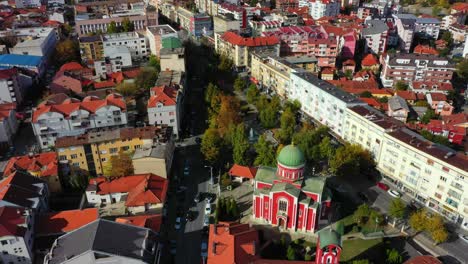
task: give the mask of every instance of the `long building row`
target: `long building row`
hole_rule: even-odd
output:
[[[458,153],[451,149],[428,141],[418,134],[406,128],[403,123],[385,115],[362,102],[352,95],[317,77],[309,72],[291,71],[289,85],[284,86],[286,98],[297,100],[301,103],[303,112],[322,124],[328,126],[335,135],[349,142],[357,144],[370,151],[375,159],[379,171],[400,190],[413,197],[418,202],[443,215],[452,221],[460,224],[463,228],[468,229],[468,195],[464,190],[468,189],[468,160],[466,155]]]

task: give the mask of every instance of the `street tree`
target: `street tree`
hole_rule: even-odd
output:
[[[134,23],[130,21],[128,17],[125,17],[122,21],[122,31],[125,32],[129,32],[134,31]]]
[[[220,91],[219,87],[214,84],[210,82],[207,86],[205,90],[205,102],[209,104],[211,103],[213,97],[218,96],[220,93]]]
[[[222,95],[220,98],[221,102],[218,114],[216,119],[217,123],[218,131],[220,136],[223,137],[226,135],[229,130],[230,125],[234,124],[235,125],[241,123],[241,118],[239,114],[240,112],[240,102],[236,97],[232,96]]]
[[[222,145],[222,141],[220,136],[218,130],[214,128],[208,128],[205,132],[202,138],[201,147],[201,151],[205,158],[205,159],[211,163],[215,163],[218,159],[219,158]]]
[[[107,28],[107,33],[111,34],[114,33],[118,33],[119,31],[119,30],[115,21],[111,21],[111,22]]]
[[[296,252],[292,245],[289,245],[287,249],[287,259],[293,261],[291,260],[295,260],[297,259]]]
[[[386,263],[391,264],[399,264],[403,263],[403,258],[399,252],[395,249],[394,248],[390,249],[387,249],[386,252]]]
[[[353,214],[353,219],[360,225],[366,222],[369,217],[371,213],[371,210],[367,204],[361,204],[355,211]]]
[[[220,59],[219,66],[218,64],[218,69],[223,72],[229,72],[231,71],[233,67],[233,63],[231,59],[228,57],[224,55],[221,55],[219,59]]]
[[[406,206],[404,202],[399,198],[396,198],[392,200],[389,206],[389,215],[394,218],[396,219],[400,219],[404,217],[406,210]]]
[[[436,230],[444,229],[444,223],[443,219],[440,215],[436,214],[433,215],[427,218],[425,225],[425,229],[430,232],[432,232]]]
[[[241,124],[236,125],[231,139],[233,152],[233,159],[234,163],[241,165],[248,165],[248,160],[247,162],[246,156],[247,152],[250,147],[250,146],[245,129],[245,125],[243,123],[239,123]]]
[[[301,108],[301,103],[297,100],[287,100],[285,103],[285,107],[284,105],[285,110],[288,109],[290,109],[293,114],[296,115]]]
[[[119,151],[118,155],[111,156],[111,157],[107,164],[105,165],[104,170],[104,175],[107,177],[112,178],[116,178],[129,175],[133,175],[134,173],[134,169],[132,159],[130,153],[125,152],[123,151]]]
[[[444,242],[447,241],[448,237],[448,233],[446,229],[444,228],[440,229],[438,229],[431,232],[431,236],[435,243],[435,244],[439,244]]]
[[[346,144],[337,149],[334,156],[330,158],[329,163],[330,167],[330,171],[338,176],[343,176],[348,175],[352,177],[357,177],[363,172],[368,171],[375,166],[375,164],[369,152],[365,150],[360,146],[355,144]]]
[[[54,60],[55,64],[60,66],[64,64],[65,63],[73,61],[80,61],[79,48],[77,42],[70,39],[66,39],[66,40],[58,42],[55,48],[54,57],[53,62]]]
[[[155,68],[159,73],[161,69],[160,63],[160,59],[158,57],[153,54],[151,54],[149,58],[148,65],[149,66]]]
[[[261,125],[266,129],[274,128],[277,122],[277,113],[278,113],[271,104],[267,104],[266,108],[259,108],[257,107],[259,111],[259,117]]]
[[[395,89],[398,91],[404,91],[408,90],[409,86],[405,81],[399,80],[401,81],[397,81],[395,85]]]
[[[457,63],[456,68],[457,75],[461,78],[465,80],[468,80],[468,58],[464,58],[464,59]]]
[[[295,131],[295,127],[296,123],[295,116],[290,108],[286,108],[286,109],[282,114],[280,120],[280,125],[279,138],[281,142],[281,143],[286,144],[290,142],[293,135]]]
[[[321,159],[328,159],[333,156],[334,152],[334,148],[331,142],[331,141],[330,137],[327,136],[323,137],[319,145]]]
[[[426,124],[428,124],[429,123],[431,119],[437,119],[437,115],[433,109],[429,107],[428,108],[424,114],[421,118],[421,123]]]
[[[419,232],[425,230],[426,226],[427,217],[426,216],[426,211],[423,209],[417,211],[412,214],[411,215],[409,219],[409,223],[411,227],[412,228],[416,231]]]
[[[122,82],[122,83],[118,84],[116,88],[116,91],[124,96],[131,96],[135,95],[138,90],[134,82]]]
[[[135,85],[140,89],[149,89],[154,86],[158,78],[159,73],[155,68],[151,67],[146,67],[142,69],[141,69],[140,73],[136,76],[135,81]]]
[[[241,77],[237,77],[234,82],[233,88],[234,86],[235,91],[242,92],[247,86],[247,82],[242,78]]]
[[[248,103],[253,104],[255,104],[257,99],[259,95],[259,91],[256,85],[252,83],[248,88],[246,94],[246,98]]]
[[[264,135],[260,135],[260,136],[256,144],[254,145],[257,155],[255,159],[254,164],[256,166],[262,165],[267,166],[274,166],[276,162],[275,150],[271,143],[267,141]]]

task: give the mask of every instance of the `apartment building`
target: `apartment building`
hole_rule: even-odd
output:
[[[345,132],[344,127],[345,112],[346,108],[366,104],[351,95],[329,83],[320,79],[312,73],[304,72],[293,72],[291,75],[291,82],[287,93],[288,98],[298,100],[301,104],[302,111],[322,124],[328,126],[332,132],[342,138]]]
[[[33,111],[31,124],[32,123],[34,133],[41,148],[47,148],[55,145],[55,141],[59,137],[84,134],[87,131],[94,129],[99,129],[115,127],[124,127],[127,123],[126,104],[122,96],[118,94],[109,94],[104,99],[100,99],[94,96],[87,96],[81,101],[74,98],[69,98],[62,94],[54,98],[63,97],[56,100],[52,98],[41,103]]]
[[[37,8],[41,7],[42,4],[40,0],[15,0],[14,2],[16,6],[16,8]]]
[[[365,27],[361,31],[361,36],[365,41],[364,51],[367,53],[380,54],[386,51],[388,35],[388,29],[389,29],[387,25],[384,21],[380,20],[368,20],[365,23]]]
[[[103,48],[105,56],[109,52],[108,49],[120,46],[127,47],[130,52],[130,55],[133,60],[142,60],[148,58],[150,54],[150,50],[147,39],[143,34],[136,32],[124,32],[122,33],[108,34],[102,35]]]
[[[45,212],[49,210],[48,202],[49,198],[49,191],[46,182],[23,171],[16,171],[0,180],[0,188],[2,191],[0,197],[0,207],[7,206],[15,207],[16,209],[21,208],[25,208],[30,209],[36,212]]]
[[[227,31],[239,31],[241,28],[242,24],[242,20],[236,20],[232,14],[228,14],[224,15],[220,14],[218,15],[213,17],[214,34],[215,33],[223,33]]]
[[[218,13],[220,2],[216,0],[196,0],[195,2],[197,9],[198,7],[199,12],[205,13],[211,16],[216,16]]]
[[[182,44],[179,38],[174,37],[164,38],[162,44],[163,48],[160,51],[160,65],[162,70],[171,70],[175,71],[186,72],[185,57],[185,49]]]
[[[441,25],[441,21],[439,19],[430,17],[426,18],[421,17],[416,19],[415,24],[415,31],[420,34],[424,37],[428,37],[433,39],[436,40],[438,39]]]
[[[19,125],[18,121],[16,117],[16,104],[12,103],[4,103],[0,105],[0,143],[4,143],[13,144],[13,139],[17,131]]]
[[[178,37],[177,31],[170,26],[171,25],[163,24],[165,25],[150,26],[146,28],[146,36],[148,40],[149,50],[150,48],[151,53],[159,57],[159,53],[162,47],[162,40],[165,38],[174,37]]]
[[[437,56],[438,55],[422,54],[401,54],[385,54],[381,59],[382,69],[381,76],[381,80],[384,87],[392,87],[399,80],[403,80],[409,82],[417,81],[436,82],[449,82],[452,78],[453,73],[455,70],[455,65],[449,59]]]
[[[109,130],[92,132],[92,131],[86,133],[78,136],[70,136],[57,138],[56,149],[60,163],[67,163],[73,166],[78,167],[83,170],[87,171],[92,175],[102,175],[106,166],[112,156],[116,155],[121,151],[129,153],[135,151],[140,148],[150,148],[160,146],[165,146],[170,149],[174,148],[173,144],[172,131],[172,127],[150,126],[142,128],[124,128]]]
[[[395,19],[395,23],[397,31],[398,37],[399,47],[401,51],[409,53],[411,47],[415,32],[415,25],[416,19],[412,18],[400,18],[396,17]]]
[[[252,57],[251,68],[251,76],[252,80],[258,85],[260,89],[266,89],[269,93],[271,92],[278,95],[283,98],[287,98],[286,92],[289,90],[290,76],[292,72],[298,72],[303,70],[286,59],[278,57],[270,56],[259,53],[253,53],[251,57]]]
[[[31,28],[9,31],[14,34],[19,33],[17,34],[22,35],[26,37],[20,37],[20,39],[16,45],[10,49],[10,54],[31,55],[39,56],[43,56],[49,58],[52,54],[58,41],[59,37],[56,29],[52,27],[42,27],[38,28]]]
[[[45,72],[46,68],[45,59],[41,56],[28,55],[8,54],[0,55],[0,68],[7,69],[15,67],[19,68],[23,68],[27,70],[31,71],[38,75],[38,77],[42,77]]]
[[[177,138],[180,130],[182,102],[183,95],[181,88],[177,85],[173,85],[169,86],[163,85],[165,86],[156,86],[150,89],[150,97],[148,101],[147,108],[149,124],[152,125],[167,125],[173,127],[173,133]]]
[[[21,104],[25,95],[24,87],[20,79],[20,71],[16,68],[12,68],[10,69],[6,69],[0,70],[0,101],[3,102],[14,103]]]
[[[452,35],[452,36],[454,43],[463,43],[468,35],[468,26],[466,25],[457,24],[453,24],[449,26],[448,30]]]
[[[250,67],[251,61],[251,55],[253,52],[262,53],[268,53],[279,57],[280,45],[279,41],[275,36],[266,37],[253,37],[245,38],[234,32],[229,31],[224,33],[215,33],[215,49],[218,54],[222,54],[230,58],[237,68],[241,68]]]
[[[329,35],[322,26],[292,26],[288,27],[281,27],[274,31],[263,32],[263,36],[274,37],[280,39],[280,54],[283,56],[306,55],[314,55],[318,60],[318,65],[321,67],[333,67],[335,64],[337,55],[339,54],[338,41],[339,37]]]
[[[94,61],[98,60],[102,60],[104,57],[104,52],[102,39],[100,35],[95,35],[97,36],[85,36],[79,37],[79,43],[81,59],[84,63],[90,62],[94,63]]]
[[[310,0],[308,4],[309,10],[309,12],[313,19],[317,20],[323,17],[334,17],[338,15],[340,10],[341,2],[342,1],[336,0]]]
[[[129,48],[124,46],[111,46],[106,48],[105,49],[104,56],[105,56],[102,60],[98,60],[94,61],[94,67],[96,74],[96,76],[102,78],[106,79],[108,75],[109,75],[115,72],[121,72],[125,68],[131,67],[133,65],[132,60],[131,52]]]
[[[0,255],[0,261],[3,263],[25,263],[29,264],[34,263],[34,253],[33,249],[34,243],[34,216],[30,209],[19,208],[7,206],[2,206],[0,209],[0,227],[2,231],[0,234],[0,250],[3,252]]]
[[[176,13],[177,19],[177,23],[179,23],[182,28],[186,30],[192,35],[198,37],[205,35],[211,35],[213,30],[212,22],[210,16],[205,14],[195,13],[181,7],[178,7]]]

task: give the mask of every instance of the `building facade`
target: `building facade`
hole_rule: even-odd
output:
[[[181,28],[187,30],[190,34],[194,36],[199,37],[203,35],[211,35],[213,30],[212,22],[210,16],[205,14],[194,13],[188,10],[178,6],[176,13],[177,18],[176,22],[180,24]]]
[[[131,58],[134,60],[142,60],[148,58],[150,54],[150,48],[147,42],[148,42],[145,36],[137,32],[124,32],[122,33],[106,34],[102,36],[104,54],[108,54],[108,49],[113,47],[122,46],[127,47],[130,52]]]
[[[82,101],[72,98],[68,98],[60,102],[55,102],[50,100],[46,100],[33,110],[32,121],[33,130],[39,144],[43,149],[55,145],[55,140],[59,137],[71,135],[79,135],[93,129],[101,128],[124,127],[127,123],[126,104],[122,96],[118,94],[108,94],[105,99],[101,99],[91,96],[85,97]]]
[[[172,86],[165,86],[155,87],[151,88],[150,93],[150,97],[147,104],[149,125],[167,125],[173,127],[174,136],[178,137],[179,132],[180,128],[180,118],[182,103],[182,94],[180,89],[178,85],[174,85]]]
[[[310,176],[305,170],[305,159],[303,154],[296,145],[288,145],[283,148],[279,154],[277,160],[277,168],[265,167],[259,167],[256,174],[254,184],[253,207],[253,217],[274,226],[278,226],[279,229],[314,233],[320,223],[327,222],[331,207],[331,199],[330,192],[325,188],[326,178],[314,175]]]
[[[34,30],[26,37],[21,39],[14,47],[10,49],[10,54],[30,55],[41,56],[48,58],[52,55],[59,38],[58,33],[56,29],[51,27],[42,27],[42,28]]]
[[[364,48],[365,53],[381,54],[386,51],[388,39],[388,27],[384,21],[380,20],[369,20],[365,22],[366,26],[361,30],[361,35],[365,40],[365,50]]]
[[[0,234],[0,250],[3,252],[0,255],[0,261],[3,263],[25,263],[29,264],[34,263],[34,253],[33,249],[34,245],[34,214],[28,209],[5,206],[1,206],[0,209],[0,226],[3,230]]]
[[[149,48],[151,52],[151,54],[158,56],[160,55],[160,51],[162,48],[162,41],[164,38],[173,37],[178,37],[177,31],[174,29],[169,25],[163,24],[165,25],[150,26],[146,28],[146,36],[148,40]]]
[[[450,82],[456,67],[449,59],[437,56],[438,55],[420,54],[399,54],[387,54],[380,59],[382,65],[381,80],[384,87],[392,87],[397,81],[402,80],[408,82],[416,82],[420,81],[435,82]]]
[[[5,103],[0,105],[0,143],[6,143],[12,146],[13,142],[13,139],[16,133],[19,126],[18,121],[16,117],[16,105],[13,103]]]
[[[336,17],[339,13],[341,5],[339,0],[311,0],[308,4],[309,8],[309,12],[313,19],[317,20],[323,17]]]
[[[103,44],[101,36],[83,36],[78,39],[79,41],[81,60],[85,63],[92,63],[97,60],[102,60],[104,57],[104,53]]]

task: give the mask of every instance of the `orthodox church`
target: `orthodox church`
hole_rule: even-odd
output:
[[[256,173],[254,183],[253,206],[253,215],[254,219],[262,220],[270,225],[277,226],[281,229],[314,233],[320,223],[328,223],[328,219],[331,209],[331,193],[325,186],[326,178],[307,174],[305,170],[305,157],[301,150],[293,144],[284,147],[280,152],[277,158],[277,168],[262,166],[259,167]]]

